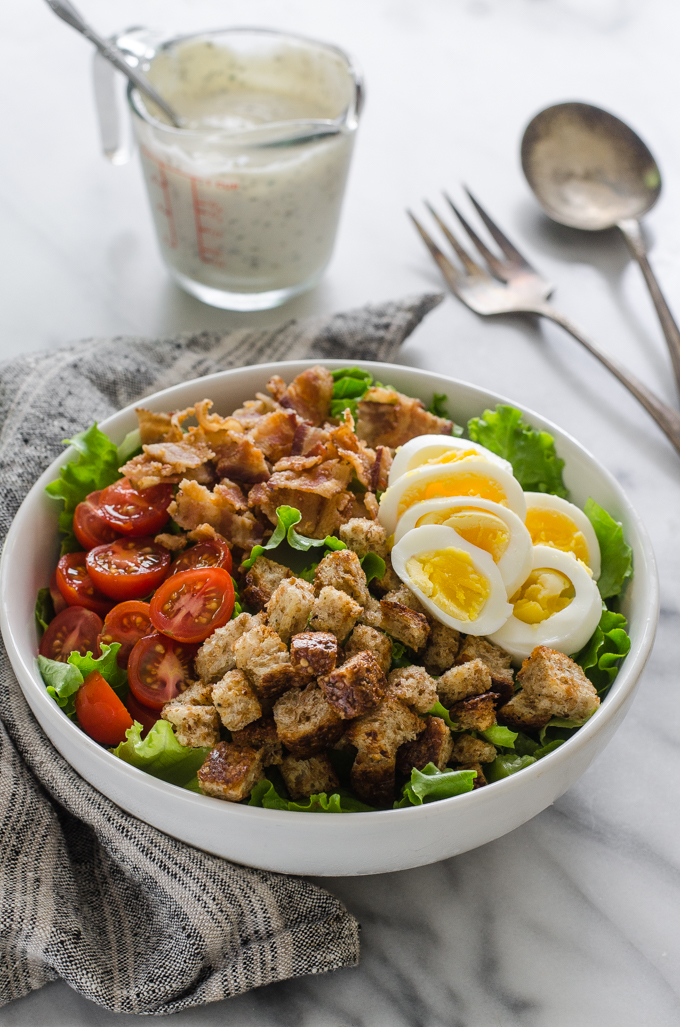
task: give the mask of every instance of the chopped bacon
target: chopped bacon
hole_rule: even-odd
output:
[[[420,400],[408,397],[391,388],[380,386],[373,386],[358,404],[357,435],[371,446],[381,445],[394,448],[404,444],[411,439],[422,434],[451,434],[453,422],[429,413]]]
[[[379,505],[376,496],[371,492],[366,492],[363,498],[363,502],[369,518],[377,521],[379,512]]]
[[[317,447],[326,445],[329,441],[330,435],[328,431],[319,427],[315,427],[304,421],[299,421],[296,428],[291,449],[291,455],[295,456],[300,455],[307,455],[312,451],[317,451]]]
[[[354,431],[354,421],[349,409],[345,409],[343,421],[339,425],[331,430],[330,437],[338,452],[340,458],[350,463],[359,482],[366,488],[371,487],[372,477],[372,469],[376,459],[375,452],[367,447],[365,442],[358,439]]]
[[[215,413],[210,414],[209,411],[213,404],[212,400],[205,399],[195,404],[194,410],[196,418],[199,426],[202,431],[209,434],[227,432],[235,430],[242,430],[240,423],[233,417],[222,418],[221,416]]]
[[[157,413],[140,407],[135,409],[138,418],[141,441],[142,444],[151,444],[163,441],[171,430],[172,426],[171,417],[170,413]]]
[[[270,473],[262,450],[257,447],[249,436],[235,431],[220,432],[220,443],[214,446],[218,476],[237,480],[248,485],[253,485],[268,479]]]
[[[297,415],[293,412],[279,409],[260,417],[248,433],[254,445],[260,449],[268,459],[274,462],[290,454],[297,424]]]
[[[276,510],[280,505],[290,505],[301,511],[302,519],[296,529],[302,534],[312,537],[323,537],[336,529],[345,519],[343,512],[352,500],[352,493],[345,491],[351,477],[351,467],[344,462],[336,459],[325,461],[317,466],[299,473],[289,469],[275,472],[267,482],[254,487],[249,494],[249,506],[258,506],[274,525],[277,521]]]
[[[283,379],[278,374],[271,377],[266,386],[267,390],[276,402],[278,403],[286,391],[286,385]]]
[[[278,404],[269,397],[257,392],[255,400],[250,400],[245,402],[242,407],[237,409],[232,413],[231,417],[240,423],[246,431],[252,428],[258,422],[260,418],[273,411],[278,409]]]
[[[372,492],[385,491],[388,486],[388,477],[393,458],[389,450],[386,446],[380,445],[375,449],[375,461],[371,471],[370,488]]]
[[[143,489],[161,483],[177,483],[189,471],[195,471],[215,456],[206,444],[189,438],[187,441],[155,443],[143,446],[144,452],[127,463],[120,469],[120,473],[128,477],[134,488]],[[212,473],[207,480],[212,481]]]
[[[330,406],[333,390],[333,379],[331,373],[324,367],[317,365],[304,371],[294,379],[284,392],[276,397],[282,406],[295,410],[301,418],[316,426],[322,424],[328,417],[330,413]],[[275,381],[271,379],[270,385]]]
[[[200,484],[185,479],[181,483],[174,501],[170,504],[169,511],[171,517],[182,527],[192,531],[205,524],[212,526],[217,532],[236,546],[247,550],[262,540],[264,530],[254,516],[247,508],[246,498],[236,483],[226,481],[216,485],[212,493]]]
[[[224,542],[231,547],[231,543],[216,531],[212,525],[203,522],[187,534],[187,540],[194,542],[200,542],[214,540],[218,540]]]
[[[162,546],[171,552],[182,551],[188,545],[187,536],[183,535],[174,535],[170,533],[163,533],[156,536],[154,540],[157,544]]]

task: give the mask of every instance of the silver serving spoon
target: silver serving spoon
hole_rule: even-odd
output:
[[[528,182],[542,207],[551,218],[566,226],[592,231],[617,227],[621,230],[632,255],[639,263],[656,309],[669,350],[677,383],[680,389],[680,332],[648,261],[639,219],[655,205],[661,190],[661,175],[651,152],[631,128],[607,111],[585,103],[569,102],[549,107],[534,117],[525,131],[521,146],[522,167]]]
[[[129,79],[138,89],[164,112],[175,128],[182,128],[183,121],[170,105],[164,100],[141,72],[128,64],[123,53],[114,45],[103,38],[92,28],[88,24],[68,0],[46,0],[51,9],[64,21],[81,33],[95,45],[101,54]]]

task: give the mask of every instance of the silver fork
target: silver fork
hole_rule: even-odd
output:
[[[605,354],[570,320],[548,303],[553,287],[528,262],[493,221],[470,192],[466,190],[471,201],[504,256],[499,258],[484,243],[445,193],[444,197],[487,265],[488,271],[473,260],[447,225],[428,202],[427,207],[463,265],[462,271],[452,264],[412,213],[407,212],[439,267],[450,290],[473,311],[484,316],[513,313],[536,314],[547,318],[560,325],[617,377],[645,408],[680,453],[680,413],[664,402],[620,364]]]

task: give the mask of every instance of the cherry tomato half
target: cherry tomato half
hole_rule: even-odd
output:
[[[83,552],[66,554],[60,558],[56,571],[56,581],[60,592],[67,603],[72,606],[80,606],[93,611],[103,617],[111,610],[114,604],[108,596],[97,590],[94,580],[89,576],[86,558],[90,555]]]
[[[142,726],[141,738],[145,738],[149,731],[160,718],[160,710],[153,710],[149,707],[145,706],[137,700],[130,689],[124,703],[133,720],[139,722]]]
[[[55,613],[55,615],[63,611],[68,605],[65,600],[58,587],[55,569],[51,577],[49,585],[49,589]]]
[[[132,693],[141,704],[157,710],[185,690],[194,679],[193,662],[198,647],[194,645],[184,645],[160,634],[155,633],[141,639],[133,648],[128,664],[128,680]]]
[[[167,509],[172,499],[173,490],[171,485],[160,484],[143,490],[137,490],[132,486],[127,478],[122,478],[100,492],[99,503],[101,515],[107,524],[117,532],[122,534],[139,536],[152,535],[159,531],[167,521],[169,517]]]
[[[169,552],[149,537],[134,538],[122,537],[109,544],[96,547],[86,554],[87,570],[94,584],[106,595],[118,601],[139,599],[148,595],[158,587],[165,578],[170,562]]]
[[[134,600],[118,604],[108,613],[105,619],[103,628],[98,641],[110,645],[117,641],[121,646],[117,655],[118,665],[123,668],[127,667],[128,660],[133,647],[139,639],[149,634],[153,631],[150,620],[148,603]]]
[[[99,655],[97,639],[103,627],[101,618],[90,610],[77,606],[66,606],[50,623],[40,642],[39,653],[46,658],[66,663],[71,652],[76,651],[84,656],[88,651],[95,655]]]
[[[86,678],[76,694],[75,701],[75,708],[78,721],[85,732],[96,741],[106,746],[114,746],[125,740],[126,731],[134,725],[130,714],[120,699],[98,671],[92,671]]]
[[[218,566],[223,568],[230,573],[232,569],[232,559],[231,552],[226,542],[219,539],[211,539],[199,543],[181,553],[172,564],[170,573],[174,574],[197,568]]]
[[[102,491],[95,491],[87,496],[85,500],[76,506],[73,521],[73,529],[79,543],[87,550],[99,545],[111,542],[119,535],[103,518],[99,502]]]
[[[212,567],[186,571],[170,576],[157,590],[150,601],[150,618],[156,630],[181,642],[197,643],[203,641],[217,628],[227,623],[234,608],[235,596],[231,576],[224,568]]]

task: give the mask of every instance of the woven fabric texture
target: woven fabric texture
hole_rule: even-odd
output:
[[[22,996],[59,977],[81,994],[112,1011],[162,1015],[228,997],[271,982],[356,964],[359,957],[358,924],[335,897],[306,881],[236,865],[181,843],[128,815],[85,782],[56,751],[30,712],[3,647],[0,651],[0,1005]],[[273,331],[196,334],[157,340],[138,338],[96,339],[15,360],[0,367],[0,540],[4,538],[21,501],[42,471],[62,450],[62,440],[145,395],[185,380],[228,368],[282,359],[338,357],[395,361],[402,341],[442,297],[428,295],[302,322],[291,322]]]

